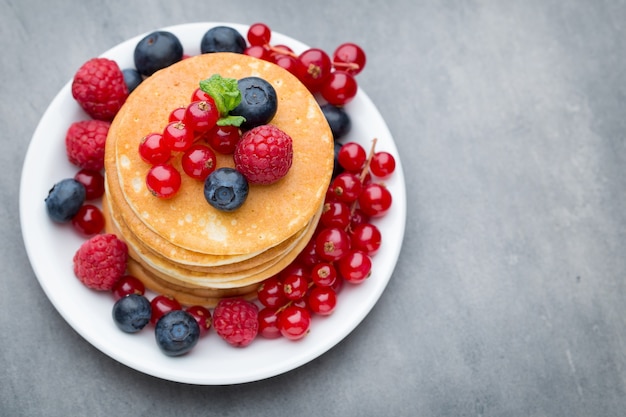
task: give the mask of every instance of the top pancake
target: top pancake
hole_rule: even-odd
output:
[[[244,255],[263,251],[284,241],[305,227],[321,206],[332,173],[333,163],[333,141],[329,126],[314,97],[293,75],[274,64],[240,54],[212,53],[186,59],[150,76],[131,94],[110,127],[105,156],[105,168],[108,182],[117,181],[127,204],[140,222],[128,222],[135,228],[134,233],[141,234],[141,228],[147,228],[173,244],[187,250],[216,255]],[[271,185],[251,185],[247,201],[235,212],[222,212],[209,205],[204,198],[203,183],[186,176],[180,168],[180,154],[171,162],[182,172],[182,186],[176,196],[168,200],[156,198],[147,190],[145,178],[150,166],[139,157],[138,148],[141,138],[152,132],[162,132],[173,109],[189,104],[191,96],[201,80],[217,73],[226,78],[260,77],[271,83],[276,90],[278,98],[277,113],[271,122],[293,138],[293,165],[284,178]],[[231,155],[218,156],[218,166],[234,166]]]

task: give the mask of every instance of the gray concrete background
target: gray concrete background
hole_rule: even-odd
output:
[[[626,5],[625,1],[543,0],[513,1],[294,1],[172,2],[0,0],[0,43],[2,75],[0,178],[3,196],[0,208],[2,231],[0,290],[0,416],[340,415],[361,416],[626,416]],[[302,368],[268,380],[236,386],[202,387],[163,381],[129,369],[95,349],[70,328],[46,298],[33,273],[23,247],[18,214],[19,181],[24,155],[37,123],[52,98],[85,60],[132,36],[164,26],[198,21],[265,22],[277,31],[328,51],[348,39],[362,45],[368,54],[368,66],[358,79],[387,121],[403,158],[408,191],[408,219],[403,251],[387,290],[366,320],[338,346]]]

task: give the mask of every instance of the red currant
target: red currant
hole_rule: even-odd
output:
[[[370,169],[373,175],[380,178],[385,178],[390,176],[394,172],[396,165],[395,159],[391,154],[387,152],[382,151],[374,154],[371,161],[370,165]]]
[[[225,155],[229,154],[233,154],[237,143],[240,139],[242,135],[241,130],[236,126],[228,125],[230,126],[221,126],[217,125],[210,131],[206,135],[207,142],[215,151]]]
[[[301,67],[301,63],[297,59],[292,56],[286,55],[278,55],[273,58],[275,63],[279,66],[288,71],[294,76],[298,77],[302,70]]]
[[[194,131],[200,133],[205,133],[214,127],[220,115],[213,99],[209,99],[190,103],[187,107],[185,112],[184,121],[185,126]]]
[[[335,106],[343,106],[353,100],[358,91],[357,83],[353,75],[345,71],[338,70],[332,72],[321,87],[321,95],[327,102]]]
[[[193,93],[190,99],[190,102],[201,101],[211,99],[212,101],[212,97],[210,95],[199,88],[197,88]]]
[[[271,57],[274,62],[280,57],[285,56],[296,57],[296,55],[292,49],[289,46],[280,44],[281,45],[277,45],[269,46],[270,50]]]
[[[315,285],[323,287],[326,286],[332,286],[337,279],[337,273],[335,268],[333,264],[329,262],[321,262],[313,267],[311,274],[311,278]]]
[[[269,50],[263,46],[259,45],[251,45],[244,50],[243,54],[249,56],[259,59],[265,60],[267,61],[271,60],[271,56]]]
[[[391,194],[387,188],[377,183],[371,183],[366,185],[358,198],[359,205],[365,214],[372,217],[380,217],[386,214],[390,208],[392,203],[392,198]]]
[[[382,242],[382,235],[378,227],[370,223],[362,223],[351,229],[351,242],[354,249],[362,250],[369,255],[372,256],[378,252]]]
[[[310,268],[319,262],[320,258],[316,250],[316,244],[315,239],[311,239],[300,253],[297,258],[297,259],[302,265]]]
[[[357,250],[353,250],[343,257],[337,262],[337,268],[344,280],[350,283],[357,284],[362,282],[370,276],[372,263],[370,257],[362,251]]]
[[[162,135],[168,148],[172,151],[176,151],[181,152],[186,150],[193,144],[194,140],[193,130],[187,127],[185,123],[180,121],[176,121],[174,122],[170,122],[165,128]]]
[[[284,278],[283,283],[283,292],[285,296],[290,300],[297,300],[303,297],[306,293],[308,289],[308,282],[307,278],[303,275],[297,275],[293,274],[288,276]]]
[[[309,271],[308,267],[302,263],[301,263],[299,259],[295,259],[297,260],[291,263],[284,269],[279,273],[279,279],[283,279],[287,276],[292,274],[299,275],[308,275]]]
[[[346,203],[336,200],[334,201],[327,201],[324,205],[320,220],[321,224],[327,227],[336,227],[345,229],[350,223],[350,218],[351,214],[350,207]]]
[[[212,319],[210,311],[206,307],[199,305],[195,305],[187,308],[186,307],[186,311],[194,317],[199,326],[201,335],[207,334],[212,324]]]
[[[171,156],[171,151],[162,134],[156,133],[150,133],[141,140],[139,146],[139,154],[143,161],[152,165],[161,164],[167,162]]]
[[[291,340],[297,340],[303,338],[310,331],[311,317],[309,311],[304,308],[292,305],[290,305],[280,313],[278,321],[278,327],[283,336]]]
[[[85,187],[86,195],[85,199],[90,200],[99,198],[105,193],[104,179],[103,175],[98,171],[91,170],[87,169],[81,169],[75,174],[74,179],[79,182]]]
[[[154,324],[165,314],[171,311],[177,310],[181,310],[182,308],[181,304],[174,298],[170,296],[164,295],[156,295],[151,301],[151,306],[152,312],[150,322]]]
[[[260,310],[258,314],[258,334],[265,338],[270,339],[275,339],[281,337],[281,332],[278,326],[279,318],[279,314],[275,309],[267,307]]]
[[[356,173],[360,173],[367,159],[367,154],[363,146],[355,142],[348,142],[342,145],[337,155],[337,159],[340,165],[346,170]]]
[[[333,54],[333,66],[336,68],[341,69],[353,75],[356,75],[362,71],[366,63],[366,55],[361,47],[353,43],[344,43],[337,47]]]
[[[185,173],[191,177],[198,180],[203,181],[216,169],[217,161],[216,156],[212,149],[207,146],[199,144],[195,144],[188,148],[184,153],[181,159],[181,164]]]
[[[182,180],[180,174],[172,165],[166,164],[160,164],[152,167],[148,172],[146,179],[146,184],[151,193],[157,197],[166,199],[174,196],[180,188]]]
[[[271,35],[271,30],[266,24],[262,23],[255,23],[250,25],[247,33],[247,39],[250,45],[257,46],[264,46],[270,43]]]
[[[168,118],[169,123],[170,122],[179,121],[183,121],[185,117],[186,109],[186,107],[178,107],[171,112]]]
[[[316,238],[315,246],[318,254],[321,258],[327,261],[336,261],[348,253],[350,249],[350,239],[348,234],[343,229],[335,228],[327,228],[320,230]]]
[[[71,221],[73,228],[83,236],[92,236],[99,233],[103,230],[105,224],[105,220],[103,215],[99,208],[90,204],[83,204],[76,214],[72,217]]]
[[[350,223],[350,227],[354,229],[357,226],[361,224],[369,222],[370,217],[364,213],[361,209],[357,207],[352,213]]]
[[[143,295],[145,294],[145,287],[143,283],[137,278],[131,275],[125,275],[118,279],[115,283],[112,288],[112,292],[115,300],[118,300],[124,297],[124,296],[132,294]]]
[[[336,198],[344,202],[350,203],[358,199],[362,191],[363,187],[357,175],[350,172],[346,171],[337,175],[333,180],[330,187]]]
[[[329,56],[322,50],[318,48],[310,48],[301,53],[298,58],[301,64],[301,69],[299,79],[311,92],[318,92],[330,74],[332,69],[332,64]]]
[[[312,312],[322,315],[330,315],[334,311],[337,304],[337,297],[335,291],[329,287],[313,287],[308,296],[308,304]]]
[[[257,297],[260,303],[267,307],[274,308],[280,307],[286,304],[288,300],[283,291],[283,284],[277,275],[265,280],[257,290]]]

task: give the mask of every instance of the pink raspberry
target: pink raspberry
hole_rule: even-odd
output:
[[[72,95],[86,112],[94,119],[110,121],[113,119],[127,98],[129,93],[121,70],[116,62],[105,58],[93,58],[83,64],[75,74],[72,85]]]
[[[254,339],[258,332],[258,307],[252,302],[237,298],[220,300],[214,310],[213,317],[213,325],[217,333],[221,337],[233,346],[242,347],[249,345]]]
[[[236,169],[243,174],[250,183],[259,184],[270,184],[277,181],[285,176],[292,165],[293,153],[293,146],[291,137],[280,129],[272,125],[260,125],[246,132],[237,144],[234,154],[234,158]]]
[[[103,169],[104,164],[105,144],[110,124],[109,122],[97,120],[83,120],[71,124],[66,134],[66,151],[69,161],[73,164],[81,168],[99,171]]]
[[[111,290],[116,281],[125,274],[128,251],[126,243],[119,239],[113,234],[99,234],[84,242],[75,254],[73,260],[74,273],[83,284],[92,289],[102,291],[107,291]]]

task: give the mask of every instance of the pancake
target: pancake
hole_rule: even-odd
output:
[[[329,126],[314,97],[293,75],[274,64],[243,55],[227,53],[213,53],[189,58],[156,73],[147,79],[130,95],[112,123],[107,140],[105,159],[106,180],[113,202],[120,208],[122,217],[128,227],[141,241],[149,242],[148,234],[152,232],[175,247],[203,254],[252,257],[287,240],[307,225],[322,204],[333,168],[333,141]],[[141,159],[138,152],[139,141],[148,133],[162,131],[172,109],[188,103],[200,80],[208,78],[214,74],[230,78],[258,76],[270,82],[276,90],[278,98],[277,113],[271,122],[292,137],[294,154],[291,168],[285,177],[272,185],[251,185],[248,197],[242,207],[233,212],[223,212],[213,208],[204,200],[202,183],[183,174],[181,189],[174,198],[167,200],[155,198],[145,186],[145,177],[150,166]],[[220,156],[218,166],[233,166],[232,156]],[[174,158],[173,165],[180,168],[180,158]]]
[[[129,247],[128,271],[153,291],[175,297],[182,303],[214,306],[220,298],[238,296],[253,298],[260,283],[288,266],[306,246],[316,229],[333,168],[334,147],[330,128],[314,97],[292,74],[271,63],[243,55],[228,53],[212,53],[186,59],[150,76],[131,94],[110,126],[105,153],[105,195],[102,206],[106,221],[106,231],[118,235]],[[210,206],[204,197],[204,184],[185,175],[180,164],[180,152],[169,161],[182,173],[181,189],[173,198],[165,200],[153,196],[144,183],[150,166],[141,159],[138,150],[140,140],[149,133],[162,131],[172,110],[187,105],[200,82],[214,74],[237,79],[249,76],[258,76],[271,83],[277,92],[278,106],[276,114],[270,122],[288,134],[293,139],[293,162],[286,176],[271,185],[250,185],[248,197],[240,208],[232,212],[223,212]],[[217,167],[234,167],[232,155],[217,155]]]

